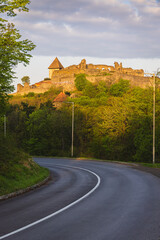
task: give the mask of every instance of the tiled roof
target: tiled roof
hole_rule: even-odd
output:
[[[67,99],[67,95],[65,93],[61,92],[53,101],[54,102],[63,102]]]
[[[43,80],[39,82],[38,82],[32,85],[35,86],[40,86],[40,85],[45,83],[46,84],[51,84],[51,81],[49,80],[44,80],[46,81]]]
[[[63,69],[64,68],[62,64],[60,62],[57,57],[56,57],[54,61],[52,63],[48,68],[49,69]]]

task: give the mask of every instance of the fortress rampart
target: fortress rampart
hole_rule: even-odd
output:
[[[131,86],[136,86],[144,88],[152,86],[152,78],[144,76],[144,71],[141,69],[137,69],[135,70],[131,68],[123,68],[121,63],[114,62],[114,66],[105,65],[101,64],[97,65],[91,64],[86,64],[86,60],[84,58],[79,65],[72,65],[64,68],[57,58],[56,58],[50,66],[49,69],[49,75],[50,79],[44,80],[39,82],[32,85],[25,83],[23,87],[20,83],[17,86],[17,94],[21,95],[26,94],[30,92],[39,93],[44,93],[52,87],[62,87],[66,91],[71,91],[75,90],[75,86],[74,81],[77,75],[81,73],[85,74],[88,81],[95,83],[101,81],[105,81],[108,86],[117,82],[121,79],[125,79],[130,81]]]

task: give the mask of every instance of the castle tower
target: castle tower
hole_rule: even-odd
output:
[[[57,57],[56,57],[49,67],[48,66],[49,72],[49,78],[51,78],[54,71],[63,69],[64,68],[62,64],[60,62]]]
[[[87,60],[83,59],[82,60],[78,67],[81,69],[86,69],[86,68],[87,64],[86,66],[86,61]]]

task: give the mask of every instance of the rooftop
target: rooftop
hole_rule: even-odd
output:
[[[60,62],[57,57],[56,57],[49,67],[47,68],[50,69],[63,69],[64,68],[62,64]]]
[[[67,99],[67,95],[65,93],[61,92],[53,101],[54,102],[63,102]]]

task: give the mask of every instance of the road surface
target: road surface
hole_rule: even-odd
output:
[[[39,164],[50,169],[53,177],[47,184],[33,191],[24,194],[15,198],[0,202],[0,239],[17,240],[160,240],[160,179],[150,174],[136,170],[128,166],[112,163],[78,160],[65,159],[43,158],[34,158]]]

